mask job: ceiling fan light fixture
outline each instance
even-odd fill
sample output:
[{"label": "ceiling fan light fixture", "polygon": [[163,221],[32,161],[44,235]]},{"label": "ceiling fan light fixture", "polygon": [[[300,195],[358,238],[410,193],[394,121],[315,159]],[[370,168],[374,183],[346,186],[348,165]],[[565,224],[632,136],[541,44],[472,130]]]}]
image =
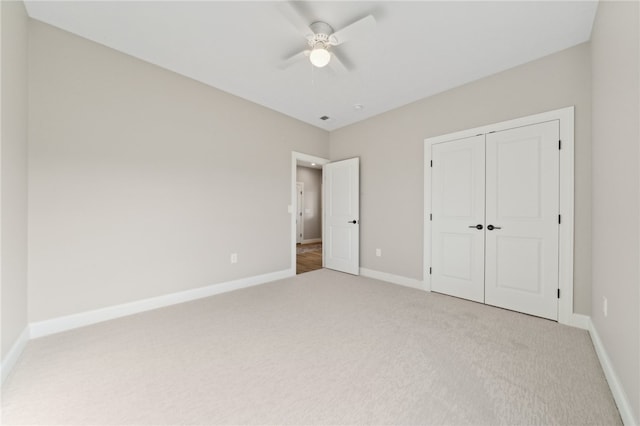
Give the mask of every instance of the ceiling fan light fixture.
[{"label": "ceiling fan light fixture", "polygon": [[330,62],[331,56],[325,44],[326,43],[318,42],[313,47],[310,53],[309,58],[311,63],[316,67],[321,68],[325,66]]}]

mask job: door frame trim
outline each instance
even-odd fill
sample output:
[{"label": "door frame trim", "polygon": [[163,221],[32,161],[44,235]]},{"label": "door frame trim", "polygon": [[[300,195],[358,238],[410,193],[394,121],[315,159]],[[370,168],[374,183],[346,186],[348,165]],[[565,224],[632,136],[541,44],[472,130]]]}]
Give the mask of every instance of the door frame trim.
[{"label": "door frame trim", "polygon": [[558,305],[558,322],[565,325],[579,326],[579,314],[573,313],[573,300],[574,296],[573,279],[574,254],[574,123],[575,107],[571,106],[559,109],[464,130],[424,139],[424,232],[423,249],[424,282],[426,291],[431,291],[431,277],[429,273],[431,262],[431,223],[429,217],[431,210],[431,145],[478,135],[555,120],[559,120],[561,146],[560,153],[560,201],[559,206],[562,217],[562,223],[559,230],[559,287],[561,294]]},{"label": "door frame trim", "polygon": [[325,158],[315,156],[303,153],[292,151],[291,162],[290,202],[288,209],[290,216],[290,242],[291,254],[290,273],[295,276],[296,274],[296,221],[295,207],[297,203],[297,166],[298,161],[301,161],[309,163],[315,163],[320,166],[322,166],[330,162],[330,160]]}]

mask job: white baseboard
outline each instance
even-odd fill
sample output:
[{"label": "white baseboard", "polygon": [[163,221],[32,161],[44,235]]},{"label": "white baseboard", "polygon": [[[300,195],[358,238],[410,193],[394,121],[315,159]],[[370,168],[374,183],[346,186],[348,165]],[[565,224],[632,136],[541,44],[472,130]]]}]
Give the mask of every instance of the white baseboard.
[{"label": "white baseboard", "polygon": [[[377,279],[404,286],[426,291],[430,291],[426,283],[422,281],[410,278],[373,270],[366,268],[360,268],[360,274],[366,277]],[[591,321],[589,316],[575,313],[571,313],[568,317],[568,322],[562,322],[562,324],[586,330],[590,330]]]},{"label": "white baseboard", "polygon": [[0,383],[4,383],[5,380],[17,362],[25,347],[27,343],[30,338],[29,326],[26,326],[3,360],[0,366]]},{"label": "white baseboard", "polygon": [[388,282],[395,284],[413,288],[426,291],[423,281],[402,276],[387,273],[373,270],[365,268],[360,267],[360,274],[363,276],[380,280]]},{"label": "white baseboard", "polygon": [[564,324],[574,327],[579,328],[585,330],[590,330],[590,317],[582,314],[572,313],[569,317],[568,321]]},{"label": "white baseboard", "polygon": [[322,238],[313,238],[311,239],[304,239],[301,244],[305,244],[318,243],[322,242]]},{"label": "white baseboard", "polygon": [[631,405],[610,359],[597,331],[592,321],[589,319],[589,332],[601,365],[619,411],[624,425],[638,425],[638,419],[635,418]]},{"label": "white baseboard", "polygon": [[295,275],[295,270],[289,269],[208,286],[118,305],[33,323],[30,326],[30,338],[37,338],[105,321],[159,308],[203,298],[218,294],[266,283]]}]

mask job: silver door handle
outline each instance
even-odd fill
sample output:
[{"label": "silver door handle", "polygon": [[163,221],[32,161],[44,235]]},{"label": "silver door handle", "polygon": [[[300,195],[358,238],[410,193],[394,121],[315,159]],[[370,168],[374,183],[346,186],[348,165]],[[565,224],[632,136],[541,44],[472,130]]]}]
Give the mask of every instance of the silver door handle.
[{"label": "silver door handle", "polygon": [[468,227],[470,228],[474,228],[480,230],[484,229],[482,224],[477,224],[479,225],[472,225]]},{"label": "silver door handle", "polygon": [[351,220],[353,221],[349,221],[346,223],[353,224],[357,224],[357,220]]},{"label": "silver door handle", "polygon": [[503,228],[496,226],[494,226],[490,224],[490,225],[487,226],[487,229],[490,231],[496,229],[496,230],[501,229]]}]

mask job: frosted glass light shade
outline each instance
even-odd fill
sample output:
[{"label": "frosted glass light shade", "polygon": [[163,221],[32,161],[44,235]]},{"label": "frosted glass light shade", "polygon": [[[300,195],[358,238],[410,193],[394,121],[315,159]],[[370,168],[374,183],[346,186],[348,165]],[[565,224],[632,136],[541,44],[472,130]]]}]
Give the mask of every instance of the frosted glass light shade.
[{"label": "frosted glass light shade", "polygon": [[315,66],[320,68],[325,66],[330,62],[331,56],[327,49],[322,45],[320,46],[315,46],[312,50],[309,56],[310,62]]}]

